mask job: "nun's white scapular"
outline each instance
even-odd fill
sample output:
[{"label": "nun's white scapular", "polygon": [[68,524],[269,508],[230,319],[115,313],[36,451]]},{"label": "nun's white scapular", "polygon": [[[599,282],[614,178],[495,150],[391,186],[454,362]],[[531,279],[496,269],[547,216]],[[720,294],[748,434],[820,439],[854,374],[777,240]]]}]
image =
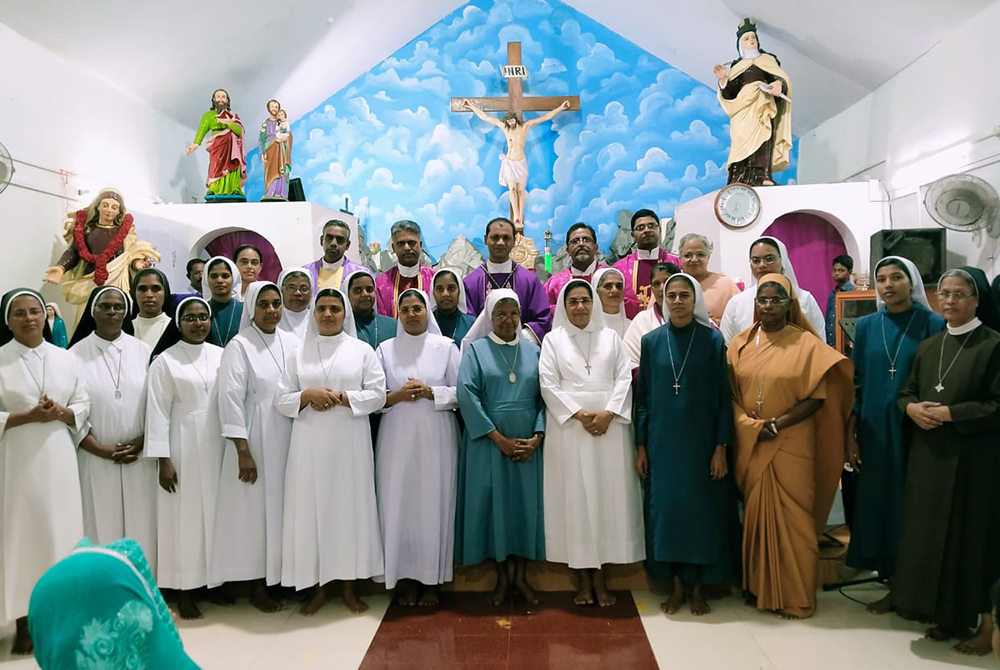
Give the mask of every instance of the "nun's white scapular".
[{"label": "nun's white scapular", "polygon": [[[239,332],[224,349],[219,372],[219,412],[223,435],[226,439],[216,517],[215,548],[212,559],[211,584],[265,578],[268,585],[279,584],[281,575],[282,533],[285,473],[292,423],[291,419],[281,414],[275,406],[277,387],[288,358],[298,350],[300,340],[277,327],[273,333],[265,333],[252,321],[257,300],[263,288],[278,288],[271,282],[259,281],[248,285]],[[232,439],[246,439],[257,470],[257,480],[251,484],[239,480],[238,454]]]},{"label": "nun's white scapular", "polygon": [[[384,566],[375,490],[373,450],[368,415],[381,409],[385,402],[385,376],[372,347],[357,338],[348,297],[336,290],[340,294],[345,310],[344,327],[338,335],[321,336],[314,318],[309,321],[302,347],[289,358],[279,384],[276,401],[279,412],[294,420],[286,469],[281,584],[300,590],[334,580],[353,580],[382,576]],[[313,386],[343,392],[351,406],[337,405],[319,412],[308,405],[300,409],[302,392]]]},{"label": "nun's white scapular", "polygon": [[[589,323],[582,329],[570,323],[564,301],[567,291],[587,283],[574,279],[565,285],[557,301],[552,330],[543,341],[539,365],[541,393],[547,407],[544,452],[544,502],[546,559],[567,564],[572,568],[598,568],[607,563],[629,563],[645,559],[645,550],[640,485],[634,466],[634,449],[629,424],[631,420],[631,360],[619,335],[604,326],[599,300],[594,300]],[[611,412],[614,417],[604,435],[592,436],[574,416],[578,410]]]}]

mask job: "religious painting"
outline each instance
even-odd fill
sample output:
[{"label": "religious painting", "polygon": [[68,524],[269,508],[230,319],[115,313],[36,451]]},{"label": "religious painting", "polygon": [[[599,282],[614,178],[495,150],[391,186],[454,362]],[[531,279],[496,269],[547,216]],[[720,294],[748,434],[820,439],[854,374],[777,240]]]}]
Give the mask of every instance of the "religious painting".
[{"label": "religious painting", "polygon": [[[453,100],[511,97],[513,80],[524,98],[550,98],[551,104],[521,111],[524,122],[540,118],[563,100],[579,97],[579,104],[530,130],[524,148],[528,177],[524,203],[524,235],[541,248],[546,229],[559,241],[573,222],[584,221],[597,228],[600,247],[605,250],[616,233],[619,211],[651,207],[666,221],[678,204],[725,186],[729,146],[728,119],[717,100],[715,91],[559,0],[471,0],[315,107],[292,119],[295,148],[291,167],[314,202],[337,210],[348,196],[369,241],[387,245],[392,223],[403,218],[418,221],[424,230],[424,249],[435,261],[460,234],[481,249],[486,221],[512,212],[508,189],[498,181],[502,155],[509,149],[504,135],[473,114],[455,111]],[[264,171],[257,148],[248,157],[247,197],[263,197]],[[511,71],[507,44],[520,42],[520,71]],[[793,148],[790,168],[773,176],[780,185],[795,179],[796,153]]]}]

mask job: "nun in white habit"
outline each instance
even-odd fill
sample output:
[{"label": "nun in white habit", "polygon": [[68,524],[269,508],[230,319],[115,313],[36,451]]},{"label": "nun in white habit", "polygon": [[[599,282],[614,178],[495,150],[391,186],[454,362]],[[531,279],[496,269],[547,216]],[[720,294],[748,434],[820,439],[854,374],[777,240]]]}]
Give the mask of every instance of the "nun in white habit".
[{"label": "nun in white habit", "polygon": [[274,407],[278,382],[285,369],[287,359],[299,348],[300,340],[278,327],[283,314],[281,294],[277,284],[265,281],[250,283],[245,295],[240,331],[224,349],[219,372],[219,414],[226,443],[222,466],[211,577],[212,584],[253,580],[250,603],[265,613],[279,611],[283,605],[268,594],[266,587],[279,584],[281,577],[282,527],[285,473],[292,421]]},{"label": "nun in white habit", "polygon": [[781,273],[790,281],[804,314],[817,333],[825,333],[825,317],[814,297],[807,291],[799,286],[785,244],[775,237],[765,236],[757,239],[750,245],[750,269],[753,277],[750,286],[740,294],[735,296],[728,302],[719,325],[727,346],[735,336],[754,324],[754,309],[758,279],[768,273]]},{"label": "nun in white habit", "polygon": [[283,310],[277,329],[293,335],[301,342],[305,335],[306,328],[310,320],[313,289],[311,274],[302,268],[292,268],[284,270],[280,275],[277,284],[281,290]]},{"label": "nun in white habit", "polygon": [[368,416],[385,405],[385,375],[372,347],[356,337],[352,310],[346,296],[338,289],[329,288],[319,291],[313,303],[312,314],[301,348],[289,357],[276,396],[277,410],[294,420],[286,470],[281,584],[300,590],[315,586],[313,597],[299,611],[309,617],[327,602],[326,585],[332,580],[344,580],[343,601],[353,613],[362,613],[369,607],[355,595],[354,580],[383,576],[383,557],[375,490],[373,450]]},{"label": "nun in white habit", "polygon": [[544,470],[544,500],[546,560],[566,564],[578,572],[579,590],[574,601],[581,605],[596,603],[606,607],[616,601],[606,588],[602,566],[642,561],[645,553],[640,485],[634,466],[635,453],[631,431],[631,361],[620,336],[604,325],[603,316],[591,284],[576,278],[563,287],[555,308],[552,331],[543,341],[539,365],[541,393],[547,407]]},{"label": "nun in white habit", "polygon": [[157,462],[143,457],[146,405],[146,386],[151,347],[123,330],[124,321],[129,313],[130,301],[124,292],[113,285],[95,288],[74,335],[75,344],[70,348],[79,363],[81,376],[91,401],[90,416],[82,432],[78,458],[86,534],[96,544],[105,544],[128,536],[139,542],[154,573],[156,569],[156,536]]},{"label": "nun in white habit", "polygon": [[457,472],[459,433],[455,411],[457,407],[456,385],[461,356],[452,339],[442,335],[437,323],[430,313],[430,298],[419,289],[407,289],[400,294],[396,311],[398,316],[396,337],[381,343],[376,352],[386,376],[387,398],[375,451],[376,483],[385,560],[385,580],[387,588],[395,588],[400,581],[400,605],[434,606],[438,604],[438,585],[452,580],[453,574]]},{"label": "nun in white habit", "polygon": [[218,373],[223,349],[208,342],[212,327],[210,305],[202,297],[190,296],[178,303],[175,316],[153,351],[153,360],[149,368],[146,420],[146,456],[159,459],[159,488],[157,502],[157,582],[160,587],[178,589],[178,612],[183,619],[200,618],[201,614],[194,601],[191,591],[209,584],[209,579],[217,502],[224,446],[218,412]]},{"label": "nun in white habit", "polygon": [[614,268],[600,268],[594,274],[591,283],[597,294],[598,302],[603,315],[605,326],[612,329],[623,339],[631,323],[626,315],[623,302],[624,292],[624,276],[620,271]]},{"label": "nun in white habit", "polygon": [[0,305],[3,321],[0,333],[0,495],[0,623],[17,620],[17,632],[13,650],[15,654],[31,653],[31,642],[27,626],[29,599],[35,583],[50,566],[69,555],[83,534],[83,519],[74,434],[83,429],[89,413],[90,403],[73,354],[44,340],[46,315],[44,300],[35,290],[19,289],[7,293]]}]

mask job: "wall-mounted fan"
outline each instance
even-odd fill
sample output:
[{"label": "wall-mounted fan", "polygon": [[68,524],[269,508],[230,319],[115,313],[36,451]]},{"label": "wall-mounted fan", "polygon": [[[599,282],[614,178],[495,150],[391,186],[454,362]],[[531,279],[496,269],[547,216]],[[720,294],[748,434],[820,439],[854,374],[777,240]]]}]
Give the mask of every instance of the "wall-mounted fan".
[{"label": "wall-mounted fan", "polygon": [[0,193],[2,193],[10,183],[14,172],[13,161],[9,152],[4,145],[0,142]]},{"label": "wall-mounted fan", "polygon": [[960,232],[970,232],[985,229],[991,237],[1000,237],[1000,196],[991,184],[980,178],[969,174],[954,174],[939,179],[928,186],[924,196],[924,207],[933,220],[943,227]]}]

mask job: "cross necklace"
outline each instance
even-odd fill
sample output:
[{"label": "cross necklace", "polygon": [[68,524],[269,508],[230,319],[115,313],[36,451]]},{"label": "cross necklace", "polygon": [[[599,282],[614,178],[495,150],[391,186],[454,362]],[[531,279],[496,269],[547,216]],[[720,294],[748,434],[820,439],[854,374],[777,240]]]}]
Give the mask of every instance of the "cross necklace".
[{"label": "cross necklace", "polygon": [[[116,347],[118,355],[117,377],[112,371],[111,365],[108,362],[106,355],[107,351],[102,351],[101,357],[107,369],[115,388],[114,396],[117,400],[122,398],[121,384],[122,366],[122,358],[123,354],[122,350]],[[109,344],[109,349],[112,347]]]},{"label": "cross necklace", "polygon": [[[692,347],[694,339],[694,331],[692,331],[688,347],[679,372],[675,368],[674,358],[672,354],[672,347],[670,341],[670,326],[668,326],[667,333],[667,346],[670,359],[671,367],[674,380],[673,388],[677,396],[681,388],[680,379],[686,366]],[[679,342],[678,344],[678,352],[679,350]]]},{"label": "cross necklace", "polygon": [[511,384],[516,383],[517,379],[515,371],[519,350],[519,340],[514,346],[515,353],[513,359],[513,363],[508,364],[506,358],[502,352],[502,346],[497,345],[497,349],[498,353],[508,367],[509,371],[508,379]]},{"label": "cross necklace", "polygon": [[943,374],[941,372],[943,364],[944,350],[945,341],[948,339],[947,334],[942,338],[941,351],[939,360],[938,377],[938,383],[934,388],[937,393],[941,393],[944,389],[943,381],[950,371],[956,362],[964,347],[968,340],[975,331],[973,330],[968,333],[963,341],[959,345],[958,351],[955,355],[948,367]]},{"label": "cross necklace", "polygon": [[591,373],[591,366],[590,361],[592,350],[592,334],[588,332],[588,347],[587,354],[584,355],[582,348],[576,341],[575,337],[571,336],[571,339],[585,361],[585,368],[589,377]]},{"label": "cross necklace", "polygon": [[[196,365],[195,361],[186,350],[182,348],[181,350],[190,363],[196,373],[203,383],[204,392],[208,393],[209,389],[209,384],[208,380],[209,374],[209,361],[207,355],[205,357],[205,374],[203,375]],[[204,350],[200,348],[199,353],[199,357]],[[203,347],[204,344],[196,346]]]},{"label": "cross necklace", "polygon": [[22,357],[21,361],[24,365],[28,373],[39,390],[39,403],[45,395],[44,387],[45,379],[45,356],[38,356],[41,360],[41,381],[40,384],[31,368],[28,364],[26,357]]},{"label": "cross necklace", "polygon": [[894,379],[894,376],[897,371],[895,364],[900,352],[902,344],[906,337],[916,315],[916,310],[914,310],[906,327],[900,336],[894,355],[890,356],[884,328],[885,316],[884,311],[881,316],[881,327],[883,342],[886,354],[890,364],[889,372],[890,374],[890,379]]}]

